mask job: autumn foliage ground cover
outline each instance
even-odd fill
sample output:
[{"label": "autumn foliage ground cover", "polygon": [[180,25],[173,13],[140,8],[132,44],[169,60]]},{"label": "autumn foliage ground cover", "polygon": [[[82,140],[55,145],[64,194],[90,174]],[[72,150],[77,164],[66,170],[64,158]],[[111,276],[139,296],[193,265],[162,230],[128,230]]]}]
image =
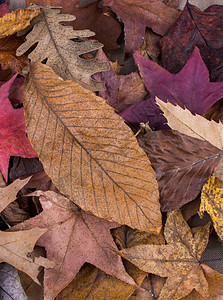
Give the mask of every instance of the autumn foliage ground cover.
[{"label": "autumn foliage ground cover", "polygon": [[[223,49],[223,5],[212,5],[201,9],[187,1],[182,11],[177,0],[153,1],[113,0],[95,1],[83,7],[78,0],[67,1],[55,0],[26,0],[27,8],[10,12],[7,2],[0,6],[0,178],[0,299],[7,299],[151,299],[218,300],[223,298],[223,270],[220,265],[218,272],[210,267],[203,257],[211,233],[218,235],[220,252],[222,251],[223,231]],[[194,220],[201,218],[202,225],[194,227]]]}]

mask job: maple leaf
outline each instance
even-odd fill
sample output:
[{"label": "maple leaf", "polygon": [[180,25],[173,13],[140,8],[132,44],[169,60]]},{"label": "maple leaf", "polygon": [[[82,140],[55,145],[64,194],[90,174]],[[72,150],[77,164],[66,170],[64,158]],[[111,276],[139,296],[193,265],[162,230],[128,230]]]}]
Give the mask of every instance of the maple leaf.
[{"label": "maple leaf", "polygon": [[40,160],[43,164],[45,172],[49,175],[56,187],[84,210],[89,211],[100,217],[153,233],[159,233],[161,228],[161,217],[158,196],[158,187],[154,172],[146,155],[139,147],[129,127],[125,125],[122,118],[114,113],[113,109],[106,104],[105,100],[97,96],[92,92],[71,81],[61,81],[51,68],[40,63],[36,63],[32,68],[24,89],[24,105],[27,133],[34,148],[37,152]]},{"label": "maple leaf", "polygon": [[146,87],[150,93],[152,97],[156,96],[165,102],[168,101],[173,104],[176,104],[183,108],[185,107],[193,113],[202,114],[206,111],[223,96],[223,82],[209,82],[209,73],[200,55],[199,49],[195,48],[191,56],[181,71],[176,74],[172,74],[157,64],[141,56],[137,53],[134,54],[135,61],[138,66]]},{"label": "maple leaf", "polygon": [[47,252],[47,258],[55,262],[54,268],[45,270],[44,282],[45,292],[45,299],[54,299],[59,292],[70,283],[70,282],[76,275],[83,264],[88,262],[96,266],[108,274],[117,278],[130,284],[135,285],[134,281],[126,272],[119,257],[109,247],[116,247],[109,230],[120,225],[110,222],[96,217],[89,213],[82,211],[65,197],[52,191],[43,192],[38,190],[31,195],[40,196],[40,201],[44,211],[37,216],[17,225],[12,228],[14,230],[20,230],[29,229],[37,227],[43,228],[48,230],[38,241],[38,245],[44,246]]},{"label": "maple leaf", "polygon": [[0,16],[1,18],[5,15],[11,12],[10,11],[10,10],[7,3],[2,3],[0,6]]},{"label": "maple leaf", "polygon": [[108,13],[108,8],[104,7],[98,8],[100,1],[95,1],[83,7],[78,5],[81,0],[26,0],[26,5],[28,6],[32,3],[42,6],[48,6],[46,5],[61,7],[61,13],[75,15],[77,19],[72,22],[67,23],[72,25],[75,30],[82,30],[87,28],[96,33],[95,34],[94,39],[97,40],[103,44],[105,50],[110,50],[119,48],[119,46],[116,42],[121,33],[121,27],[119,23],[115,18],[111,17]]},{"label": "maple leaf", "polygon": [[223,150],[223,123],[217,123],[214,121],[209,121],[202,117],[198,115],[192,115],[190,111],[186,109],[182,109],[180,106],[175,106],[168,102],[164,103],[163,101],[156,97],[156,101],[159,105],[168,121],[169,126],[173,129],[177,130],[182,133],[208,142],[222,150]]},{"label": "maple leaf", "polygon": [[142,136],[138,140],[139,144],[147,154],[156,173],[156,177],[159,183],[161,211],[170,211],[176,208],[180,208],[185,204],[195,199],[200,192],[202,187],[208,178],[213,172],[223,154],[221,150],[207,142],[182,134],[175,130],[167,130],[163,131],[149,132]]},{"label": "maple leaf", "polygon": [[198,229],[194,236],[193,235],[187,223],[183,218],[181,213],[178,209],[169,213],[165,226],[164,233],[167,245],[142,245],[119,251],[119,254],[126,259],[130,261],[144,271],[152,273],[167,278],[166,282],[159,296],[159,300],[179,299],[189,294],[194,289],[204,296],[208,295],[208,283],[205,277],[203,268],[199,263],[201,256],[207,245],[209,239],[210,223],[203,226]]},{"label": "maple leaf", "polygon": [[0,103],[0,110],[1,114],[0,125],[0,132],[1,136],[0,145],[0,169],[3,175],[5,180],[7,181],[8,168],[9,164],[9,160],[10,156],[35,157],[36,153],[31,146],[25,132],[25,122],[24,117],[23,108],[15,110],[12,106],[8,98],[10,88],[16,77],[15,74],[10,80],[1,86],[0,90],[1,94]]},{"label": "maple leaf", "polygon": [[[87,60],[80,57],[81,54],[96,50],[102,47],[102,44],[84,39],[95,34],[89,30],[75,30],[70,26],[63,26],[58,22],[65,21],[71,21],[76,19],[76,17],[72,15],[68,15],[59,14],[60,10],[49,7],[42,7],[43,12],[35,19],[33,24],[34,26],[31,32],[26,37],[26,42],[21,45],[17,50],[16,54],[19,56],[23,54],[32,46],[37,42],[37,46],[28,56],[32,62],[41,62],[47,59],[46,64],[53,68],[53,69],[62,79],[70,79],[81,84],[88,89],[95,91],[104,89],[104,83],[94,81],[91,77],[91,75],[97,72],[105,71],[109,68],[106,63],[101,63],[96,59]],[[71,40],[77,38],[82,38],[81,42]],[[32,6],[37,8],[39,6]]]},{"label": "maple leaf", "polygon": [[176,21],[180,14],[180,12],[174,8],[168,6],[164,4],[160,1],[142,0],[126,0],[122,1],[114,0],[104,0],[105,5],[110,6],[115,13],[121,18],[124,24],[125,36],[125,40],[126,50],[129,52],[138,49],[142,43],[142,39],[145,35],[145,31],[146,27],[150,27],[153,31],[159,34],[164,35],[168,30],[172,24]]},{"label": "maple leaf", "polygon": [[223,5],[213,5],[207,8],[204,12],[195,6],[192,5],[187,1],[183,12],[179,18],[164,37],[161,41],[162,51],[162,66],[173,73],[177,73],[185,64],[196,46],[200,49],[201,55],[211,73],[211,81],[223,81],[222,63],[223,55],[223,33],[221,29],[223,24]]},{"label": "maple leaf", "polygon": [[111,106],[117,111],[119,112],[125,109],[132,104],[143,100],[143,99],[148,93],[145,88],[144,84],[138,73],[139,72],[133,72],[127,75],[117,75],[113,69],[112,70],[111,64],[101,48],[99,50],[96,56],[101,62],[105,62],[110,66],[110,70],[105,72],[99,73],[94,75],[94,79],[100,81],[104,81],[106,89],[107,90],[99,92],[99,96],[107,100],[107,103]]},{"label": "maple leaf", "polygon": [[212,176],[210,176],[205,184],[202,189],[201,194],[201,202],[199,212],[199,213],[202,217],[204,213],[204,211],[207,211],[209,215],[210,215],[214,225],[214,227],[217,233],[221,240],[223,240],[223,190],[222,171],[223,161],[221,158],[221,162],[220,162]]},{"label": "maple leaf", "polygon": [[0,59],[1,67],[4,71],[5,70],[10,68],[11,69],[13,73],[21,73],[22,70],[29,62],[28,58],[24,55],[23,55],[19,57],[16,56],[16,50],[24,41],[25,40],[21,37],[17,37],[16,35],[12,35],[2,39],[0,39]]},{"label": "maple leaf", "polygon": [[14,11],[5,15],[1,18],[0,19],[0,39],[4,38],[17,32],[27,27],[30,23],[33,18],[37,16],[41,13],[41,9],[18,9]]}]

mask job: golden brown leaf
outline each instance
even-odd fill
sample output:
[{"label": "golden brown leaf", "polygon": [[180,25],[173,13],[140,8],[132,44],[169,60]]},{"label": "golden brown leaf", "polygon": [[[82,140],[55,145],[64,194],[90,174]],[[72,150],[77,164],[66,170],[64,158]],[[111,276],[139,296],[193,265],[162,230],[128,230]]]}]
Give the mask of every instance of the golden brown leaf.
[{"label": "golden brown leaf", "polygon": [[60,191],[86,211],[90,211],[99,217],[115,221],[121,224],[126,224],[134,228],[158,234],[162,227],[160,210],[158,198],[158,188],[154,173],[149,161],[145,154],[139,147],[129,127],[125,125],[121,117],[114,113],[113,109],[107,105],[104,99],[96,96],[90,91],[71,81],[61,81],[50,67],[37,63],[32,68],[24,89],[24,104],[26,124],[26,128],[29,138],[43,165],[46,172]]},{"label": "golden brown leaf", "polygon": [[47,230],[47,229],[34,228],[34,229],[22,231],[14,232],[0,232],[0,262],[6,262],[13,266],[19,270],[24,272],[30,276],[35,282],[39,283],[37,277],[39,273],[39,267],[43,266],[47,268],[51,268],[55,265],[53,262],[43,257],[32,257],[32,253],[34,246],[36,242]]},{"label": "golden brown leaf", "polygon": [[33,18],[37,16],[41,13],[41,9],[18,9],[0,18],[0,39],[4,38],[26,28],[30,23]]},{"label": "golden brown leaf", "polygon": [[[42,7],[43,13],[36,18],[33,23],[34,26],[32,30],[26,37],[26,42],[21,45],[17,50],[16,54],[19,56],[25,53],[32,46],[37,43],[37,46],[28,56],[33,63],[38,62],[43,62],[46,58],[47,60],[46,64],[51,67],[59,76],[65,80],[70,79],[83,85],[84,87],[94,91],[104,90],[104,83],[95,81],[90,77],[95,73],[109,70],[107,63],[101,63],[96,59],[87,60],[80,57],[82,54],[97,50],[103,46],[101,43],[94,42],[85,39],[95,34],[89,30],[75,30],[70,26],[63,26],[58,22],[67,21],[71,21],[76,19],[76,16],[65,14],[59,14],[60,10],[50,7]],[[80,38],[82,40],[80,41],[71,40]],[[38,8],[40,6],[32,6]]]},{"label": "golden brown leaf", "polygon": [[208,283],[204,275],[203,269],[199,263],[202,253],[206,247],[209,239],[210,224],[200,227],[193,237],[193,235],[187,223],[183,218],[180,210],[175,210],[170,213],[167,219],[164,232],[165,238],[168,244],[166,245],[147,245],[137,246],[129,249],[125,249],[119,252],[122,256],[132,262],[142,270],[148,272],[164,277],[168,277],[159,297],[159,300],[179,299],[189,294],[194,288],[203,296],[208,296]]},{"label": "golden brown leaf", "polygon": [[214,121],[210,121],[201,116],[197,115],[193,115],[189,110],[183,109],[179,106],[175,106],[169,102],[166,103],[156,97],[156,101],[159,105],[168,121],[169,126],[173,129],[190,136],[196,138],[207,141],[216,147],[223,150],[223,123],[217,123]]},{"label": "golden brown leaf", "polygon": [[6,207],[8,205],[16,199],[16,196],[19,190],[27,184],[31,177],[29,177],[23,180],[18,179],[9,185],[3,188],[0,188],[0,212],[4,210]]},{"label": "golden brown leaf", "polygon": [[201,216],[204,214],[204,210],[205,212],[206,210],[211,217],[216,231],[221,240],[223,240],[223,184],[218,178],[214,176],[210,176],[205,185],[203,186],[201,194],[201,202],[199,212]]}]

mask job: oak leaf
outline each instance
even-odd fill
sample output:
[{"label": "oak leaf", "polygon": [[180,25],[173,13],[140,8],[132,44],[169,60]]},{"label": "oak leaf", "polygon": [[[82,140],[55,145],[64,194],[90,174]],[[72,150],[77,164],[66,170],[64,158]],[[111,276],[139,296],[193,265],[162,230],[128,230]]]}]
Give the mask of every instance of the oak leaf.
[{"label": "oak leaf", "polygon": [[200,55],[199,49],[195,48],[189,59],[179,73],[175,74],[172,74],[157,64],[141,56],[137,53],[134,54],[135,61],[138,66],[145,85],[152,97],[156,96],[165,102],[168,101],[173,104],[176,104],[183,108],[185,107],[193,113],[202,114],[206,111],[223,96],[223,82],[209,82],[209,73]]},{"label": "oak leaf", "polygon": [[160,1],[142,0],[126,0],[122,1],[114,0],[104,0],[105,5],[110,6],[115,13],[121,18],[124,24],[125,36],[125,40],[126,50],[129,52],[133,50],[137,50],[143,42],[142,37],[145,37],[145,31],[146,27],[151,28],[155,32],[163,36],[168,30],[172,24],[176,21],[180,14],[180,12],[174,8],[170,7],[166,5]]},{"label": "oak leaf", "polygon": [[190,111],[186,109],[182,109],[180,106],[175,106],[168,102],[166,103],[156,97],[156,101],[159,105],[168,121],[168,125],[173,129],[177,130],[182,133],[202,140],[207,141],[219,149],[223,150],[223,123],[217,123],[213,121],[206,120],[205,118],[198,115],[192,115]]},{"label": "oak leaf", "polygon": [[120,225],[110,222],[96,217],[89,213],[82,211],[68,199],[61,195],[51,191],[43,192],[38,190],[32,194],[40,197],[40,201],[43,208],[43,212],[31,219],[17,225],[12,228],[12,230],[20,230],[29,229],[37,227],[43,228],[46,232],[38,241],[38,245],[45,247],[47,254],[47,258],[55,262],[55,266],[51,269],[45,271],[44,281],[45,295],[45,299],[54,299],[60,291],[68,285],[74,278],[83,264],[88,262],[96,266],[108,274],[117,278],[130,284],[135,285],[134,281],[126,272],[120,258],[110,248],[116,247],[109,230]]},{"label": "oak leaf", "polygon": [[19,190],[27,184],[30,179],[30,177],[27,178],[22,180],[20,179],[15,180],[14,182],[7,186],[2,188],[0,188],[0,211],[3,211],[6,207],[8,205],[16,199],[16,196]]},{"label": "oak leaf", "polygon": [[7,14],[0,18],[0,39],[4,38],[8,36],[16,33],[21,30],[25,29],[30,23],[32,19],[39,15],[41,13],[41,9],[17,9],[17,10]]},{"label": "oak leaf", "polygon": [[189,294],[194,289],[204,296],[208,295],[208,283],[205,277],[203,268],[199,263],[201,256],[207,245],[209,238],[210,224],[206,224],[198,229],[194,236],[193,235],[187,223],[183,218],[179,210],[176,210],[169,213],[166,223],[164,233],[167,245],[142,245],[119,251],[119,254],[130,261],[144,271],[152,273],[167,278],[166,282],[159,296],[159,300],[179,299]]},{"label": "oak leaf", "polygon": [[176,208],[180,208],[185,204],[193,200],[197,197],[208,178],[213,172],[215,168],[218,164],[223,154],[221,150],[207,142],[182,134],[175,130],[166,130],[164,131],[148,132],[137,140],[147,154],[156,173],[156,177],[158,181],[160,190],[160,201],[162,211],[170,211]]},{"label": "oak leaf", "polygon": [[10,88],[16,78],[16,74],[7,82],[1,86],[0,90],[1,94],[0,101],[0,111],[1,115],[0,122],[0,132],[1,136],[0,143],[0,169],[6,182],[7,180],[9,161],[10,156],[35,157],[36,153],[31,146],[25,132],[25,124],[23,108],[19,109],[14,109],[11,104],[8,98]]},{"label": "oak leaf", "polygon": [[29,6],[32,2],[38,5],[47,6],[47,5],[61,7],[61,13],[67,14],[71,14],[75,15],[77,19],[73,22],[69,22],[69,25],[72,25],[75,30],[82,30],[87,28],[96,33],[94,38],[103,44],[105,50],[111,50],[119,48],[119,46],[116,42],[121,33],[121,27],[118,21],[114,18],[109,15],[107,7],[98,7],[100,2],[101,1],[95,1],[89,4],[85,6],[79,6],[80,0],[26,0],[26,5]]},{"label": "oak leaf", "polygon": [[200,49],[201,55],[211,74],[211,81],[223,81],[223,70],[222,66],[223,54],[223,33],[221,29],[223,25],[223,5],[213,5],[207,8],[204,12],[187,1],[183,12],[179,18],[164,37],[161,39],[162,51],[162,64],[164,68],[173,73],[179,72],[191,55],[196,45]]},{"label": "oak leaf", "polygon": [[24,55],[20,56],[21,57],[16,56],[16,50],[24,41],[25,40],[21,37],[17,37],[16,35],[12,35],[5,38],[1,39],[0,40],[0,62],[2,70],[11,69],[13,73],[21,73],[22,70],[29,62],[28,58]]},{"label": "oak leaf", "polygon": [[[101,63],[96,59],[87,60],[80,57],[82,54],[99,49],[104,45],[85,39],[95,34],[89,30],[75,30],[70,26],[63,26],[58,22],[67,21],[71,21],[76,19],[76,17],[72,15],[59,14],[60,10],[49,7],[42,7],[42,14],[35,19],[33,23],[34,26],[32,30],[26,37],[26,42],[21,45],[17,50],[16,54],[19,56],[25,53],[32,46],[37,43],[36,47],[28,56],[33,63],[38,62],[42,62],[47,59],[46,65],[52,67],[56,74],[65,80],[70,79],[83,85],[84,87],[94,91],[104,90],[104,83],[95,81],[90,77],[95,73],[108,70],[107,63]],[[71,40],[80,38],[82,40],[80,41]],[[37,8],[40,6],[32,6]]]},{"label": "oak leaf", "polygon": [[223,240],[223,182],[218,179],[218,178],[214,176],[210,176],[206,183],[205,184],[202,189],[201,196],[201,202],[199,212],[201,216],[204,214],[204,210],[205,212],[206,210],[211,217],[214,225],[214,227],[220,239]]},{"label": "oak leaf", "polygon": [[92,92],[71,81],[61,81],[51,68],[45,65],[38,63],[32,67],[24,89],[24,105],[27,133],[32,145],[37,152],[40,160],[43,164],[45,172],[49,175],[56,187],[84,210],[90,211],[97,216],[136,228],[153,233],[159,233],[161,228],[161,217],[158,198],[158,188],[154,172],[146,155],[139,147],[129,127],[125,125],[121,117],[114,113],[113,109],[106,104],[104,99],[98,97]]}]

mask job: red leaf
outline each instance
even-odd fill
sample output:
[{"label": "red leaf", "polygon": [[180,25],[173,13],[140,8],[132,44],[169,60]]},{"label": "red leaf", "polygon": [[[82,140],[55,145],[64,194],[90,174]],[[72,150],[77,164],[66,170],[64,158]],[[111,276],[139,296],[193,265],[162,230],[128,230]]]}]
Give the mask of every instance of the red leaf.
[{"label": "red leaf", "polygon": [[17,74],[16,74],[7,82],[1,86],[0,91],[0,112],[1,116],[0,121],[0,169],[6,181],[7,179],[9,160],[10,156],[34,157],[38,155],[36,153],[32,148],[28,139],[25,132],[25,124],[24,117],[23,108],[19,109],[14,109],[11,104],[8,98],[10,88],[16,78]]},{"label": "red leaf", "polygon": [[45,269],[44,283],[45,295],[46,299],[54,299],[59,292],[64,288],[73,280],[80,269],[85,262],[91,263],[108,274],[130,284],[135,285],[134,281],[126,272],[119,256],[110,249],[117,249],[109,230],[118,227],[117,223],[112,223],[81,210],[68,199],[61,195],[51,191],[44,192],[38,191],[32,194],[40,197],[40,201],[43,208],[43,212],[31,219],[19,224],[12,228],[12,230],[23,230],[37,227],[50,229],[38,240],[38,245],[45,247],[47,253],[47,257],[52,259],[56,264],[54,268],[50,269]]},{"label": "red leaf", "polygon": [[0,5],[0,17],[2,17],[6,14],[10,13],[10,10],[7,3],[4,3]]},{"label": "red leaf", "polygon": [[199,48],[203,59],[211,73],[211,81],[223,81],[223,29],[222,31],[223,23],[223,6],[219,5],[213,5],[207,8],[204,12],[195,6],[192,5],[187,2],[187,3],[182,14],[174,25],[170,29],[161,41],[162,49],[162,65],[168,70],[173,73],[178,73],[193,52],[195,45]]},{"label": "red leaf", "polygon": [[157,64],[141,56],[137,53],[134,54],[134,58],[139,68],[141,76],[142,76],[146,87],[149,91],[152,97],[156,96],[165,102],[169,101],[173,104],[177,104],[183,108],[185,107],[193,113],[202,114],[206,111],[223,96],[223,82],[209,82],[209,73],[200,55],[198,48],[195,48],[189,60],[180,72],[176,74],[172,74]]}]

